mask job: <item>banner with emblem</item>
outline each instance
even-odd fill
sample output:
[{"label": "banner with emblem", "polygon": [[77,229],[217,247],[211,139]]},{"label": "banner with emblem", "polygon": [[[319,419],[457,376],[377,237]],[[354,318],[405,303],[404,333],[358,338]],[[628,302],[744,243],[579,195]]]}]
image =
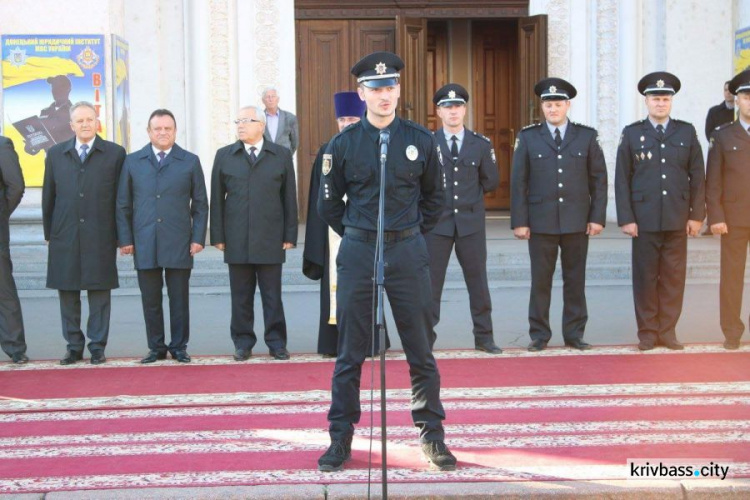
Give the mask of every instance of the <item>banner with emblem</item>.
[{"label": "banner with emblem", "polygon": [[746,27],[735,31],[734,69],[734,75],[746,69],[750,69],[750,27]]},{"label": "banner with emblem", "polygon": [[105,66],[104,35],[3,35],[0,41],[2,45],[3,135],[12,139],[20,160],[27,187],[38,187],[43,184],[45,153],[51,146],[74,137],[70,126],[69,111],[72,104],[79,101],[89,101],[96,107],[101,123],[98,134],[106,139]]},{"label": "banner with emblem", "polygon": [[114,90],[113,97],[113,114],[114,142],[123,146],[128,153],[131,153],[130,142],[130,124],[129,67],[129,45],[127,41],[121,38],[116,35],[112,35],[112,60],[113,86]]}]

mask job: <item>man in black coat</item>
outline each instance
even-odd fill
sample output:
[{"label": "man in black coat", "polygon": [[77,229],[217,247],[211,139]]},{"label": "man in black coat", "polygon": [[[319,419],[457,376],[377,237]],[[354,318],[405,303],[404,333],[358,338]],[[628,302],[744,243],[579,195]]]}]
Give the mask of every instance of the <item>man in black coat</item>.
[{"label": "man in black coat", "polygon": [[750,164],[750,70],[745,70],[734,77],[729,84],[730,93],[737,96],[738,121],[720,126],[712,135],[709,146],[706,186],[706,200],[709,224],[712,234],[721,234],[720,320],[721,327],[725,337],[724,348],[731,350],[738,349],[745,327],[741,319],[741,311],[747,253],[750,242]]},{"label": "man in black coat", "polygon": [[617,153],[615,187],[618,223],[624,233],[632,237],[632,273],[635,311],[638,326],[639,350],[649,350],[660,344],[675,351],[685,348],[676,338],[675,328],[681,313],[686,275],[687,237],[699,234],[705,214],[705,174],[701,147],[692,124],[670,117],[673,96],[679,91],[681,84],[676,76],[666,72],[654,72],[643,77],[638,84],[638,91],[644,95],[649,117],[624,127]]},{"label": "man in black coat", "polygon": [[440,318],[440,303],[449,259],[454,247],[463,272],[469,296],[475,349],[494,354],[502,354],[502,349],[496,345],[493,338],[492,309],[486,269],[487,252],[486,243],[484,194],[495,190],[500,182],[494,151],[489,139],[464,127],[464,121],[469,94],[461,85],[451,83],[444,86],[435,93],[433,100],[443,127],[434,133],[445,160],[445,207],[437,224],[425,237],[430,259],[434,324],[431,333],[431,342],[433,346],[437,336],[435,330]]},{"label": "man in black coat", "polygon": [[115,217],[115,205],[118,181],[126,153],[122,147],[98,137],[99,123],[94,106],[86,102],[79,102],[71,107],[71,126],[75,134],[73,139],[53,146],[46,157],[42,202],[44,233],[49,246],[47,277],[47,287],[59,290],[63,335],[67,343],[67,351],[60,364],[67,365],[82,359],[85,339],[80,327],[81,315],[80,290],[88,290],[89,314],[87,332],[92,365],[106,362],[104,353],[109,331],[111,289],[119,286],[116,264],[117,236]]},{"label": "man in black coat", "polygon": [[272,357],[281,360],[289,359],[287,348],[287,331],[281,295],[282,265],[285,261],[286,251],[296,245],[298,228],[296,186],[293,162],[290,150],[263,139],[265,120],[264,112],[255,107],[243,107],[239,112],[236,122],[239,141],[217,150],[213,168],[211,188],[211,244],[224,252],[224,261],[228,264],[232,299],[231,336],[235,346],[234,358],[239,361],[248,359],[256,342],[256,336],[253,328],[255,287],[259,285],[263,305],[265,329],[264,338]]},{"label": "man in black coat", "polygon": [[563,277],[563,338],[566,345],[583,351],[592,348],[583,338],[588,317],[585,293],[585,274],[589,237],[598,235],[605,225],[607,197],[607,170],[596,129],[567,120],[570,101],[578,93],[571,83],[559,78],[548,78],[537,83],[533,91],[541,98],[545,122],[527,127],[521,131],[514,146],[511,186],[511,224],[516,238],[529,240],[532,279],[529,309],[530,337],[529,352],[544,350],[551,337],[549,318],[552,283],[559,247]]},{"label": "man in black coat", "polygon": [[710,140],[711,135],[715,129],[721,125],[734,121],[735,113],[735,96],[730,92],[729,87],[730,82],[728,81],[724,83],[724,100],[719,104],[710,108],[707,114],[705,126],[705,132],[707,140]]},{"label": "man in black coat", "polygon": [[444,202],[439,148],[433,135],[421,126],[398,117],[395,112],[400,94],[399,71],[405,65],[398,56],[389,52],[374,52],[353,65],[351,72],[359,81],[358,95],[366,102],[367,113],[360,122],[347,128],[331,140],[323,158],[318,205],[320,217],[343,238],[337,258],[337,322],[340,334],[337,358],[332,380],[332,401],[328,415],[331,444],[318,461],[319,470],[329,472],[341,470],[351,456],[351,444],[355,425],[361,418],[360,385],[362,365],[373,344],[373,273],[380,194],[380,143],[389,142],[385,169],[386,180],[384,206],[384,284],[410,369],[412,390],[411,412],[414,425],[419,428],[422,452],[432,466],[441,470],[455,470],[456,460],[445,445],[442,421],[445,414],[440,398],[440,377],[430,344],[432,316],[429,257],[423,235],[434,227],[442,212]]},{"label": "man in black coat", "polygon": [[25,185],[17,154],[10,139],[0,136],[0,345],[2,349],[11,359],[13,363],[23,364],[28,362],[21,306],[12,272],[13,268],[9,248],[9,218],[20,202],[24,193]]},{"label": "man in black coat", "polygon": [[[335,266],[330,265],[332,259],[335,263],[335,257],[342,238],[322,220],[317,210],[317,203],[322,171],[322,159],[328,144],[324,143],[320,148],[312,168],[309,195],[303,261],[303,274],[313,280],[321,280],[320,297],[320,316],[317,352],[328,357],[335,357],[337,353],[338,337],[335,302],[331,300],[336,289],[331,287],[331,282],[335,282]],[[339,132],[350,125],[359,122],[365,111],[365,105],[356,92],[339,92],[334,95],[335,113]]]},{"label": "man in black coat", "polygon": [[[158,109],[151,114],[148,124],[149,144],[139,151],[128,155],[122,169],[118,191],[117,208],[118,238],[122,255],[133,255],[142,297],[149,353],[141,362],[150,363],[166,358],[167,351],[179,362],[187,363],[191,361],[187,351],[189,336],[189,282],[194,255],[202,251],[205,242],[208,217],[208,202],[203,171],[198,157],[175,144],[176,120],[170,110]],[[162,296],[163,280],[166,280],[170,306],[171,339],[168,347],[165,342]]]}]

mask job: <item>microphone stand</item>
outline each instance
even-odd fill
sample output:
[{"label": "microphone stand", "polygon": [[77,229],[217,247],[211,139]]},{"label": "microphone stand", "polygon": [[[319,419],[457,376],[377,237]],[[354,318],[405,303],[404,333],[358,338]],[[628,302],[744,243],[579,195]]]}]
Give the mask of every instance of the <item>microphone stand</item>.
[{"label": "microphone stand", "polygon": [[376,327],[379,343],[380,364],[381,430],[382,478],[382,498],[387,499],[387,452],[386,419],[386,399],[385,328],[384,305],[384,271],[385,267],[384,254],[385,196],[386,174],[386,161],[388,150],[389,132],[386,128],[380,131],[380,187],[378,213],[376,246],[375,279],[377,292],[376,307]]}]

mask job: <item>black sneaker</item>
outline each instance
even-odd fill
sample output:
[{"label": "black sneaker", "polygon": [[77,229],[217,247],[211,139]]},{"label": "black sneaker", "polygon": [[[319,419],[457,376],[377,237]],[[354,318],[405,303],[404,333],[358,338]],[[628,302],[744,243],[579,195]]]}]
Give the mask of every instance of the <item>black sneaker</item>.
[{"label": "black sneaker", "polygon": [[334,472],[342,470],[345,463],[351,459],[351,446],[352,438],[350,437],[343,440],[336,440],[332,441],[328,449],[318,460],[318,470],[325,472]]},{"label": "black sneaker", "polygon": [[443,440],[438,441],[428,441],[421,444],[422,451],[430,464],[434,468],[441,471],[452,471],[456,469],[457,459],[448,449]]}]

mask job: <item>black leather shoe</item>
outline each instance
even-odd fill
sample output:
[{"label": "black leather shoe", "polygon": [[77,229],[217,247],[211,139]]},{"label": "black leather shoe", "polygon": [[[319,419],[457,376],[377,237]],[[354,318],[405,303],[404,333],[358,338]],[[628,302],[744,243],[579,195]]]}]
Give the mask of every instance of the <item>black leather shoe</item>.
[{"label": "black leather shoe", "polygon": [[269,353],[274,359],[279,360],[288,360],[290,359],[290,355],[286,348],[282,348],[284,347],[278,349],[269,351]]},{"label": "black leather shoe", "polygon": [[73,364],[78,361],[82,360],[83,357],[82,352],[75,352],[70,350],[66,352],[66,354],[60,361],[60,365],[68,365]]},{"label": "black leather shoe", "polygon": [[547,346],[547,342],[539,339],[537,340],[533,340],[528,346],[527,350],[530,352],[536,352],[544,350]]},{"label": "black leather shoe", "polygon": [[162,360],[166,359],[166,352],[152,351],[148,352],[148,355],[139,361],[143,364],[148,364],[156,362],[158,360]]},{"label": "black leather shoe", "polygon": [[740,341],[738,340],[725,340],[723,344],[723,347],[728,350],[736,350],[740,348]]},{"label": "black leather shoe", "polygon": [[684,350],[684,345],[675,339],[676,340],[672,340],[660,341],[660,344],[665,347],[671,350]]},{"label": "black leather shoe", "polygon": [[101,351],[97,351],[91,354],[90,363],[93,365],[97,365],[102,364],[106,362],[106,358],[103,352]]},{"label": "black leather shoe", "polygon": [[433,468],[442,471],[454,471],[456,468],[457,459],[448,449],[443,440],[439,441],[430,441],[422,443],[421,447],[424,455]]},{"label": "black leather shoe", "polygon": [[655,346],[653,343],[645,341],[640,341],[638,345],[638,349],[642,351],[654,350]]},{"label": "black leather shoe", "polygon": [[484,352],[492,354],[500,354],[503,352],[501,348],[494,343],[495,342],[491,340],[482,344],[475,344],[475,350]]},{"label": "black leather shoe", "polygon": [[249,359],[252,355],[252,351],[248,349],[249,350],[241,349],[237,349],[234,354],[234,357],[233,355],[235,361],[245,361]]},{"label": "black leather shoe", "polygon": [[180,351],[176,351],[172,353],[172,358],[181,363],[189,363],[191,362],[191,358],[186,351],[182,350]]},{"label": "black leather shoe", "polygon": [[572,348],[583,351],[589,350],[593,349],[591,345],[580,339],[573,339],[568,341],[565,341],[565,345]]},{"label": "black leather shoe", "polygon": [[351,446],[352,438],[350,437],[343,440],[338,440],[332,441],[328,449],[318,460],[318,470],[324,472],[334,472],[342,470],[345,463],[349,461],[351,457]]},{"label": "black leather shoe", "polygon": [[29,362],[29,358],[23,353],[14,353],[11,357],[12,362],[15,364],[25,364]]}]

